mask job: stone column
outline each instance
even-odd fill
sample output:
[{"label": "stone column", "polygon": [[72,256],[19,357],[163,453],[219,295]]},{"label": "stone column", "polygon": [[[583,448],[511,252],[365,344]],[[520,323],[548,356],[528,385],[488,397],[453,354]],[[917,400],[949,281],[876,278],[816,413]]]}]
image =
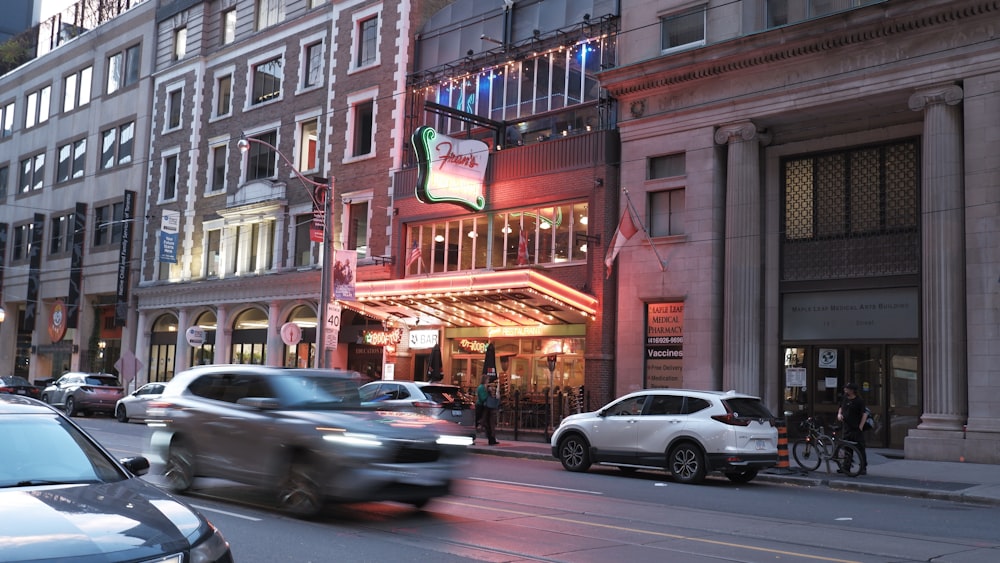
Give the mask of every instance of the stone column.
[{"label": "stone column", "polygon": [[190,367],[191,346],[187,343],[187,328],[189,327],[190,319],[189,311],[185,308],[181,308],[178,313],[178,331],[176,343],[176,348],[174,364],[174,374],[178,373]]},{"label": "stone column", "polygon": [[214,351],[214,364],[230,363],[232,356],[231,344],[232,328],[228,319],[228,310],[226,306],[220,304],[217,308],[216,315],[217,319],[216,336]]},{"label": "stone column", "polygon": [[[137,359],[142,363],[142,367],[135,375],[135,389],[150,381],[149,375],[151,370],[150,361],[150,313],[146,311],[139,311],[136,316],[136,322],[134,354]],[[122,347],[122,352],[126,351],[126,347]]]},{"label": "stone column", "polygon": [[764,394],[761,373],[762,344],[762,224],[760,146],[769,142],[769,135],[759,132],[750,120],[719,126],[715,134],[715,143],[728,145],[726,187],[725,255],[723,309],[723,389],[758,395]]},{"label": "stone column", "polygon": [[284,344],[281,338],[280,331],[282,323],[281,314],[281,304],[276,301],[269,302],[268,319],[268,327],[266,345],[266,365],[271,366],[282,366],[284,363]]},{"label": "stone column", "polygon": [[923,410],[918,430],[961,431],[967,415],[967,360],[965,250],[965,216],[963,166],[963,132],[961,110],[963,90],[955,84],[945,84],[918,90],[909,98],[910,110],[924,112],[922,148],[921,224],[922,234],[922,354]]}]

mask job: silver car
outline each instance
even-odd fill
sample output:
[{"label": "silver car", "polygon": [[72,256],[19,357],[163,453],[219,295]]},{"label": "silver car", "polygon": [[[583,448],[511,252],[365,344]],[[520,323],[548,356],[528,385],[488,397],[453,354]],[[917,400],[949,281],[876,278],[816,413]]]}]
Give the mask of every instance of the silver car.
[{"label": "silver car", "polygon": [[552,453],[568,471],[587,471],[593,462],[616,466],[626,471],[646,468],[666,470],[680,483],[698,483],[711,471],[720,471],[733,482],[744,483],[751,481],[759,471],[776,465],[778,432],[773,416],[759,398],[734,392],[670,389],[649,389],[628,394],[593,412],[572,415],[564,418],[551,437]]},{"label": "silver car", "polygon": [[320,512],[326,502],[398,501],[422,507],[435,497],[449,494],[473,440],[454,424],[411,413],[394,413],[362,407],[358,390],[363,378],[355,372],[240,365],[201,366],[176,374],[150,408],[148,424],[154,428],[150,450],[163,460],[166,485],[176,491],[188,490],[197,476],[220,478],[274,490],[279,508],[295,516],[310,516]]},{"label": "silver car", "polygon": [[475,432],[475,402],[457,386],[430,382],[398,381],[374,381],[360,387],[361,399],[368,405],[383,409],[406,412],[413,412],[456,423]]},{"label": "silver car", "polygon": [[95,412],[112,414],[119,399],[123,398],[123,388],[115,375],[104,373],[67,372],[44,389],[42,393],[42,400],[50,405],[62,407],[68,416],[74,416],[78,414],[86,415]]},{"label": "silver car", "polygon": [[159,381],[145,384],[133,392],[118,401],[115,408],[115,416],[119,422],[125,423],[132,419],[139,420],[144,420],[148,418],[147,413],[148,405],[153,401],[159,398],[166,384]]}]

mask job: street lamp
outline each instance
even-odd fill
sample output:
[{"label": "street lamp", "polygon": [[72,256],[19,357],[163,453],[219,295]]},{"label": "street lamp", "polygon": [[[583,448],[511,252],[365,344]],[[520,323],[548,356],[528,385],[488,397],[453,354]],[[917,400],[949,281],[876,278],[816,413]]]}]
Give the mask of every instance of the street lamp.
[{"label": "street lamp", "polygon": [[[242,133],[237,146],[244,157],[248,152],[252,143],[257,143],[271,150],[285,162],[298,179],[304,183],[320,189],[323,196],[323,209],[324,217],[322,250],[323,254],[323,263],[321,269],[320,303],[318,310],[316,353],[315,364],[317,368],[324,368],[329,365],[326,356],[327,326],[331,313],[331,303],[330,262],[333,250],[331,237],[333,232],[332,199],[334,188],[335,179],[331,176],[328,183],[318,182],[308,178],[299,172],[291,161],[280,151],[276,147],[265,141],[254,137],[247,137]],[[314,204],[317,203],[315,194],[311,194]]]}]

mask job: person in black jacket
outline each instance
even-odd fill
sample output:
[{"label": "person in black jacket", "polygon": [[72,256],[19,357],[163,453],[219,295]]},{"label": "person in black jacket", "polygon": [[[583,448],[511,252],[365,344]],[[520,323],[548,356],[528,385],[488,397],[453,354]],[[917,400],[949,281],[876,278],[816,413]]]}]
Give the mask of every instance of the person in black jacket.
[{"label": "person in black jacket", "polygon": [[848,382],[844,387],[844,395],[836,418],[843,424],[844,438],[857,444],[861,457],[861,466],[860,475],[866,474],[867,466],[867,460],[864,435],[864,430],[868,415],[864,401],[857,393],[858,387],[854,382]]}]

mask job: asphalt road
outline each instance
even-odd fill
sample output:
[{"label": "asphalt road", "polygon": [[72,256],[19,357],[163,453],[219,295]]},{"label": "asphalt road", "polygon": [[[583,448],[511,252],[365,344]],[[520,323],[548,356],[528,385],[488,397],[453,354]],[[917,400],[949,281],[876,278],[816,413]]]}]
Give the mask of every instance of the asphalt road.
[{"label": "asphalt road", "polygon": [[[260,491],[222,481],[203,481],[187,500],[201,509],[225,534],[238,561],[431,561],[665,561],[676,562],[741,561],[976,562],[1000,560],[1000,508],[759,482],[739,486],[720,478],[699,486],[676,485],[666,475],[650,471],[627,475],[613,469],[598,469],[582,474],[565,473],[557,462],[473,455],[453,495],[433,502],[423,511],[390,503],[369,503],[334,508],[315,521],[300,521],[283,516],[271,508],[268,496]],[[76,418],[118,457],[145,453],[149,430],[141,424],[121,424],[108,417]]]}]

